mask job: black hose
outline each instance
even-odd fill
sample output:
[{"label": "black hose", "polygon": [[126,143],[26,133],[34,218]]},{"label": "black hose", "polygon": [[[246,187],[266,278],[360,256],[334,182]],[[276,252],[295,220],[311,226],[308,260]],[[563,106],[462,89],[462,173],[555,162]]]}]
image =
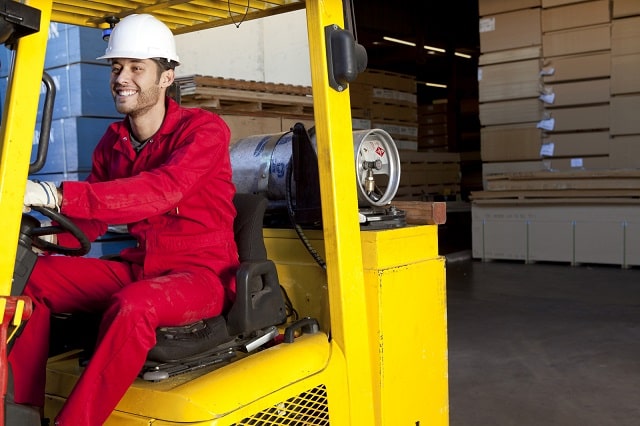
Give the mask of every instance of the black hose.
[{"label": "black hose", "polygon": [[286,197],[288,215],[291,223],[299,238],[307,250],[322,269],[326,271],[327,268],[326,263],[319,253],[314,248],[304,233],[303,229],[296,223],[292,199],[292,187],[291,183],[293,174],[292,163],[292,158],[290,158],[286,171],[285,199]]}]

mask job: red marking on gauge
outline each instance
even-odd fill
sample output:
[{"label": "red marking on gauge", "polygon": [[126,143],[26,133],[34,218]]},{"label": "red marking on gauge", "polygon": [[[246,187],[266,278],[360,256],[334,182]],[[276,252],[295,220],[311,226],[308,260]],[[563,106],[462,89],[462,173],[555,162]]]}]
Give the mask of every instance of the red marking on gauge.
[{"label": "red marking on gauge", "polygon": [[381,157],[383,157],[384,156],[385,152],[384,148],[383,148],[379,146],[376,149],[376,153]]}]

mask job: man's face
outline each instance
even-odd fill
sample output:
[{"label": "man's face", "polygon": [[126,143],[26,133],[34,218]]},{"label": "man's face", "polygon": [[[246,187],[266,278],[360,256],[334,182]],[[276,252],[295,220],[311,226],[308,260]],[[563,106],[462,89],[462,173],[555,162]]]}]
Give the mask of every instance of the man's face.
[{"label": "man's face", "polygon": [[128,114],[133,117],[142,115],[157,105],[164,102],[164,95],[163,85],[168,73],[172,73],[172,70],[159,72],[158,65],[152,59],[133,59],[117,58],[112,60],[110,85],[116,109],[119,113]]}]

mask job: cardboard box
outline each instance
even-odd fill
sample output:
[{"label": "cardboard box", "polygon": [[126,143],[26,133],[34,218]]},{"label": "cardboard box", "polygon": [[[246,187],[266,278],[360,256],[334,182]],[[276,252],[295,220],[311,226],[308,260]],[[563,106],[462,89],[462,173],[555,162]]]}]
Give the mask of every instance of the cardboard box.
[{"label": "cardboard box", "polygon": [[640,120],[637,113],[640,111],[640,94],[637,95],[622,95],[611,97],[610,131],[611,135],[619,135],[640,134]]},{"label": "cardboard box", "polygon": [[383,88],[416,94],[417,89],[415,76],[408,75],[381,70],[368,69],[364,72],[359,74],[355,83],[366,84],[376,88]]},{"label": "cardboard box", "polygon": [[536,7],[540,7],[541,3],[541,0],[479,0],[478,4],[480,17],[492,14],[500,13]]},{"label": "cardboard box", "polygon": [[441,102],[443,103],[422,104],[418,106],[418,112],[420,115],[427,114],[442,113],[446,113],[448,108],[448,102]]},{"label": "cardboard box", "polygon": [[391,136],[395,139],[408,140],[415,141],[418,137],[418,126],[405,123],[398,122],[382,121],[372,121],[372,128],[379,128],[386,131]]},{"label": "cardboard box", "polygon": [[[45,57],[44,68],[49,69],[79,62],[107,65],[109,63],[104,60],[97,60],[96,58],[104,54],[107,45],[102,38],[102,33],[100,29],[90,28],[51,22],[49,29],[48,38]],[[2,45],[0,48],[0,77],[7,77],[10,69],[9,65],[14,52]]]},{"label": "cardboard box", "polygon": [[611,55],[609,51],[604,52],[593,53],[545,58],[543,68],[543,80],[545,83],[595,79],[611,76]]},{"label": "cardboard box", "polygon": [[417,107],[411,107],[403,105],[390,104],[386,103],[373,102],[370,107],[370,118],[373,120],[389,120],[409,123],[412,124],[417,124]]},{"label": "cardboard box", "polygon": [[544,91],[546,95],[553,94],[553,103],[545,103],[545,108],[550,108],[582,105],[608,103],[610,95],[610,78],[605,79],[591,80],[587,80],[575,82],[566,82],[554,84],[548,84],[544,86]]},{"label": "cardboard box", "polygon": [[540,152],[542,136],[541,130],[537,128],[535,124],[523,124],[519,125],[491,126],[481,128],[481,154],[482,160],[488,162],[497,161],[533,160],[540,158]]},{"label": "cardboard box", "polygon": [[480,48],[482,53],[539,45],[541,44],[540,16],[540,9],[536,8],[498,14],[481,18],[479,23],[480,39]]},{"label": "cardboard box", "polygon": [[483,126],[507,124],[538,122],[543,117],[543,110],[542,103],[536,98],[531,99],[515,100],[485,103],[480,104],[480,121]]},{"label": "cardboard box", "polygon": [[503,100],[529,98],[538,96],[540,89],[540,59],[529,60],[490,65],[479,67],[478,71],[479,91],[479,102],[487,102]]},{"label": "cardboard box", "polygon": [[640,53],[635,54],[616,56],[612,57],[612,61],[611,90],[611,94],[618,95],[616,94],[640,93]]},{"label": "cardboard box", "polygon": [[500,203],[485,203],[478,201],[472,202],[472,254],[474,258],[485,259],[514,259],[526,261],[545,261],[568,262],[572,264],[584,263],[607,264],[626,266],[640,264],[640,251],[637,246],[640,239],[640,204],[622,204],[614,202],[601,202],[590,204],[574,204],[567,200],[557,199],[536,203],[514,200],[506,200]]},{"label": "cardboard box", "polygon": [[547,8],[559,6],[584,2],[589,0],[542,0],[541,2],[543,8]]},{"label": "cardboard box", "polygon": [[245,115],[239,115],[221,114],[220,116],[227,124],[231,131],[231,145],[239,140],[250,136],[268,134],[274,134],[282,132],[282,121],[280,117],[268,117]]},{"label": "cardboard box", "polygon": [[576,156],[565,158],[553,158],[544,160],[550,171],[564,171],[587,170],[601,170],[610,168],[610,163],[608,155],[604,156],[586,157]]},{"label": "cardboard box", "polygon": [[355,82],[349,84],[350,103],[352,108],[368,108],[372,102],[373,92],[373,86],[366,84]]},{"label": "cardboard box", "polygon": [[418,150],[427,150],[437,148],[448,148],[448,135],[419,135],[418,144]]},{"label": "cardboard box", "polygon": [[446,135],[448,130],[446,123],[442,123],[438,124],[420,124],[419,126],[418,133],[419,137],[427,136],[431,136]]},{"label": "cardboard box", "polygon": [[600,131],[598,132],[584,132],[562,133],[555,134],[553,133],[547,133],[543,138],[541,152],[547,157],[573,157],[596,156],[605,156],[610,154],[610,137],[608,131]]},{"label": "cardboard box", "polygon": [[619,18],[637,15],[640,15],[640,3],[636,0],[613,0],[613,18]]},{"label": "cardboard box", "polygon": [[607,50],[611,49],[611,43],[610,24],[601,24],[596,26],[583,27],[565,30],[555,31],[543,34],[542,38],[543,54],[545,58],[559,56]]},{"label": "cardboard box", "polygon": [[419,116],[419,125],[424,125],[443,124],[447,123],[447,118],[448,118],[446,113],[437,113],[433,114],[423,115]]},{"label": "cardboard box", "polygon": [[611,21],[609,5],[609,0],[598,0],[545,9],[541,11],[541,27],[543,33],[579,27],[608,23]]},{"label": "cardboard box", "polygon": [[[56,88],[56,94],[53,112],[53,119],[81,116],[87,116],[109,118],[120,118],[121,114],[116,111],[109,84],[111,69],[109,65],[82,63],[77,63],[52,69],[47,71],[53,80]],[[44,105],[45,87],[42,83],[37,115],[37,121],[42,121],[42,112]],[[3,103],[6,96],[8,78],[3,76],[0,80],[0,97]]]},{"label": "cardboard box", "polygon": [[486,187],[484,183],[488,176],[511,173],[534,172],[549,170],[550,164],[541,160],[531,160],[529,161],[494,162],[483,162],[482,167],[483,186]]},{"label": "cardboard box", "polygon": [[616,136],[610,139],[609,147],[610,147],[609,155],[611,168],[617,169],[634,168],[640,168],[640,135],[630,135],[628,136]]},{"label": "cardboard box", "polygon": [[623,55],[636,53],[640,53],[640,43],[637,42],[640,38],[640,16],[636,17],[613,20],[611,31],[611,51],[612,55]]},{"label": "cardboard box", "polygon": [[87,63],[108,64],[107,60],[97,60],[96,58],[103,55],[107,46],[106,42],[102,39],[102,30],[100,29],[76,26],[51,22],[50,26],[44,65],[46,69],[63,66],[69,64],[81,62]]},{"label": "cardboard box", "polygon": [[531,59],[540,59],[542,56],[542,45],[536,45],[527,47],[502,51],[490,52],[484,53],[479,56],[479,66],[490,65],[520,61]]},{"label": "cardboard box", "polygon": [[584,106],[564,108],[556,108],[548,111],[548,113],[555,121],[553,132],[564,132],[581,131],[605,129],[609,128],[609,117],[610,107],[608,103],[604,105],[588,106]]}]

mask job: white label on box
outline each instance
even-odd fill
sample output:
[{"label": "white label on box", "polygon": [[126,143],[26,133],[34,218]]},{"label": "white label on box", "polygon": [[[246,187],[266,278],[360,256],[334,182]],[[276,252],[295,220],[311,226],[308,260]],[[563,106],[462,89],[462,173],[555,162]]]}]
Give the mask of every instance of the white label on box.
[{"label": "white label on box", "polygon": [[554,147],[555,147],[553,142],[548,142],[550,143],[546,143],[542,144],[540,151],[540,156],[543,157],[549,157],[553,156],[554,152]]},{"label": "white label on box", "polygon": [[540,75],[543,76],[550,76],[555,74],[555,68],[551,67],[545,67],[540,71]]},{"label": "white label on box", "polygon": [[495,31],[495,17],[489,17],[491,18],[486,18],[480,19],[479,24],[479,33]]},{"label": "white label on box", "polygon": [[551,131],[554,129],[555,125],[555,119],[553,118],[547,118],[549,119],[544,119],[539,122],[536,127],[544,130]]},{"label": "white label on box", "polygon": [[555,100],[555,93],[551,92],[552,93],[544,93],[538,98],[541,100],[545,103],[548,104],[553,104]]},{"label": "white label on box", "polygon": [[371,129],[371,121],[367,119],[353,118],[352,119],[352,125],[353,129]]},{"label": "white label on box", "polygon": [[583,166],[583,159],[581,158],[572,158],[570,161],[570,166],[573,168],[582,168]]}]

